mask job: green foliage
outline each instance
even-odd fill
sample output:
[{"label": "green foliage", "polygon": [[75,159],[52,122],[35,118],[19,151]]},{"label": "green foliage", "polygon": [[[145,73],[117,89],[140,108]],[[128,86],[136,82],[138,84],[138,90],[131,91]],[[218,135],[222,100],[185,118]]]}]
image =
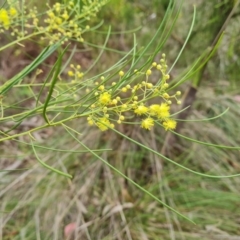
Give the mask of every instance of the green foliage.
[{"label": "green foliage", "polygon": [[[223,35],[223,28],[240,1],[223,1],[220,5],[216,1],[189,9],[185,2],[173,1],[152,2],[114,1],[105,6],[108,1],[83,1],[75,0],[49,4],[43,11],[36,8],[21,8],[13,1],[2,7],[0,14],[1,31],[11,40],[5,45],[0,47],[0,51],[26,47],[30,41],[37,43],[41,51],[26,67],[13,77],[1,83],[0,149],[3,158],[8,158],[12,168],[19,168],[22,172],[0,172],[6,179],[0,194],[3,199],[2,212],[4,216],[4,239],[10,239],[13,233],[15,239],[64,239],[62,228],[70,222],[78,223],[80,231],[75,231],[76,239],[144,239],[159,239],[159,235],[166,239],[209,239],[207,231],[203,233],[201,229],[210,228],[235,235],[239,234],[234,213],[239,199],[239,177],[239,167],[237,159],[240,143],[236,135],[238,124],[236,117],[238,98],[228,95],[223,99],[224,90],[220,89],[216,79],[222,70],[215,74],[217,66],[216,58],[223,59],[222,44],[229,43],[227,60],[235,57],[236,37],[230,43],[226,39],[229,29]],[[188,112],[189,105],[187,93],[180,101],[181,92],[177,88],[187,89],[185,83],[191,79],[200,99],[193,98],[194,112]],[[135,31],[139,32],[127,38],[125,51],[121,51],[121,46],[109,44],[121,35]],[[90,66],[81,65],[78,55],[94,49]],[[151,24],[143,20],[155,13],[161,22]],[[203,78],[208,74],[213,80],[210,86]],[[231,82],[229,89],[233,89],[237,82],[224,80],[224,84]],[[175,33],[179,34],[181,44],[174,43]],[[185,110],[188,114],[182,119],[178,119]],[[182,104],[182,109],[177,108],[174,103]],[[228,61],[225,74],[230,72]],[[218,219],[223,219],[226,224],[218,223]],[[231,219],[224,218],[232,212]],[[11,216],[16,216],[16,222],[11,220]],[[218,17],[223,9],[224,17]],[[137,29],[141,23],[144,30]],[[139,40],[145,29],[147,33]],[[230,76],[237,76],[236,70]],[[108,23],[112,23],[112,33]],[[54,60],[47,62],[55,54]],[[96,15],[104,5],[103,11]],[[108,24],[102,25],[102,19]],[[130,46],[129,39],[134,41]],[[39,164],[47,168],[40,168]]]}]

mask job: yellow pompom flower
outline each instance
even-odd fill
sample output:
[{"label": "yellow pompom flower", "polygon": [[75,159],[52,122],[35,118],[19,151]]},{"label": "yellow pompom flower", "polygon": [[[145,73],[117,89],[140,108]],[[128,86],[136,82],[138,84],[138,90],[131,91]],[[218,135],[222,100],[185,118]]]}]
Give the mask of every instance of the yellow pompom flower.
[{"label": "yellow pompom flower", "polygon": [[69,17],[69,16],[66,10],[62,15],[62,16],[66,21]]},{"label": "yellow pompom flower", "polygon": [[163,127],[164,125],[165,130],[172,130],[176,128],[177,122],[175,120],[171,119],[167,119],[167,120],[163,122]]},{"label": "yellow pompom flower", "polygon": [[121,72],[120,70],[119,75],[121,78],[124,74],[124,72],[122,71]]},{"label": "yellow pompom flower", "polygon": [[9,10],[9,14],[10,16],[14,16],[17,15],[17,10],[15,8],[11,7]]},{"label": "yellow pompom flower", "polygon": [[141,127],[146,129],[149,130],[154,126],[154,119],[153,119],[150,117],[147,118],[142,120],[141,125]]},{"label": "yellow pompom flower", "polygon": [[102,91],[105,89],[104,85],[101,85],[101,87],[100,85],[98,89]]},{"label": "yellow pompom flower", "polygon": [[74,76],[74,75],[73,71],[68,71],[68,76]]},{"label": "yellow pompom flower", "polygon": [[122,89],[122,93],[123,91],[124,93],[127,92],[127,88],[125,87],[123,87]]},{"label": "yellow pompom flower", "polygon": [[109,127],[113,128],[114,126],[115,125],[111,124],[109,120],[107,119],[109,118],[104,117],[102,118],[100,118],[98,123],[96,124],[99,128],[101,131],[106,131]]},{"label": "yellow pompom flower", "polygon": [[169,113],[170,107],[165,103],[160,104],[162,105],[156,104],[154,104],[150,106],[150,114],[159,118],[160,119],[164,119],[169,117],[170,115],[170,111]]},{"label": "yellow pompom flower", "polygon": [[137,115],[142,115],[147,113],[148,112],[148,108],[145,106],[141,105],[137,107],[134,111]]},{"label": "yellow pompom flower", "polygon": [[154,104],[149,107],[150,111],[150,114],[153,116],[157,116],[160,111],[161,111],[160,106],[161,105],[155,104]]},{"label": "yellow pompom flower", "polygon": [[148,76],[152,74],[152,72],[149,68],[146,72],[147,77]]},{"label": "yellow pompom flower", "polygon": [[94,122],[92,118],[93,117],[88,117],[87,119],[88,121],[88,123],[91,127],[94,123]]},{"label": "yellow pompom flower", "polygon": [[3,9],[1,9],[0,12],[0,24],[2,23],[4,25],[5,29],[8,29],[10,24],[10,20],[7,10]]},{"label": "yellow pompom flower", "polygon": [[102,105],[106,105],[110,103],[111,101],[111,94],[107,92],[102,93],[99,97],[99,101]]}]

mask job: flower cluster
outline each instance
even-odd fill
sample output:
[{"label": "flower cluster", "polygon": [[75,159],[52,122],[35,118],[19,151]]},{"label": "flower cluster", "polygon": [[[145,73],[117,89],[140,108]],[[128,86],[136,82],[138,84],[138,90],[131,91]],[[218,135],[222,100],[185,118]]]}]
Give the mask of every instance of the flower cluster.
[{"label": "flower cluster", "polygon": [[[88,106],[88,110],[86,115],[89,125],[96,125],[100,130],[104,131],[110,128],[114,128],[115,124],[128,123],[133,119],[140,119],[139,125],[140,124],[142,128],[149,130],[157,123],[159,123],[163,126],[165,130],[172,130],[176,128],[176,121],[171,117],[170,108],[172,103],[171,99],[176,99],[177,103],[182,103],[176,98],[182,94],[178,90],[174,95],[170,95],[167,93],[169,76],[167,72],[167,66],[165,57],[164,53],[159,63],[154,62],[150,68],[143,72],[136,70],[128,78],[123,71],[119,71],[119,80],[108,85],[109,80],[102,76],[99,80],[94,82],[90,91],[88,85],[88,91],[92,93],[91,102]],[[151,74],[154,69],[161,72],[161,78],[155,84],[151,79]],[[70,70],[67,75],[76,77],[77,71],[73,72]],[[150,103],[150,99],[156,99],[154,100],[160,103]],[[144,77],[144,82],[138,79]]]},{"label": "flower cluster", "polygon": [[77,82],[75,81],[81,79],[84,75],[83,71],[82,73],[81,71],[81,67],[82,66],[78,65],[75,67],[72,63],[70,66],[71,70],[68,71],[68,75],[71,77],[73,77],[75,78],[71,81],[73,82]]},{"label": "flower cluster", "polygon": [[16,36],[18,40],[19,39],[29,36],[34,37],[32,36],[41,35],[41,40],[46,40],[50,44],[60,41],[64,43],[71,39],[75,40],[79,42],[83,42],[84,40],[82,34],[90,30],[90,26],[87,24],[82,24],[91,19],[91,16],[95,16],[102,6],[106,4],[108,0],[96,0],[92,1],[85,1],[82,4],[74,3],[74,1],[66,1],[65,3],[61,3],[57,2],[53,6],[47,5],[48,10],[42,13],[35,7],[28,9],[25,5],[22,9],[21,14],[16,10],[20,8],[19,7],[17,1],[12,2],[8,10],[3,8],[0,11],[0,29],[2,33],[6,30],[10,30],[12,36]]},{"label": "flower cluster", "polygon": [[12,7],[11,6],[8,10],[4,9],[5,8],[0,9],[0,31],[3,32],[5,31],[3,30],[8,30],[15,18],[17,18],[17,12],[16,8]]}]

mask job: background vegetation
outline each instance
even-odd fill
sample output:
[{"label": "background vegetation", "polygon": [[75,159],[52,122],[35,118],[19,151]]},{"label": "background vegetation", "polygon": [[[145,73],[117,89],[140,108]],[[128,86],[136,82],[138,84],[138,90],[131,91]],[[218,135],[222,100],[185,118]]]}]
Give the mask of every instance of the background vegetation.
[{"label": "background vegetation", "polygon": [[[111,131],[103,132],[87,125],[86,121],[77,119],[71,122],[71,127],[81,133],[80,140],[90,148],[99,150],[102,158],[173,208],[196,223],[195,225],[174,213],[138,189],[116,173],[74,141],[61,128],[47,128],[32,135],[46,149],[38,148],[38,155],[49,165],[73,175],[72,181],[42,167],[36,159],[31,147],[21,144],[17,141],[5,141],[0,143],[0,169],[15,170],[19,168],[28,169],[23,171],[0,171],[0,238],[6,240],[15,239],[50,239],[59,240],[63,239],[146,240],[164,239],[179,240],[212,240],[217,239],[236,240],[240,239],[240,177],[215,179],[196,175],[172,164]],[[194,14],[193,1],[196,6],[196,18],[193,29],[186,45],[171,73],[171,83],[175,84],[182,74],[201,56],[206,59],[204,66],[185,80],[179,87],[184,94],[181,106],[175,106],[176,111],[190,105],[186,112],[180,113],[177,132],[199,141],[228,146],[240,146],[239,130],[240,104],[240,85],[239,78],[240,60],[239,33],[240,19],[239,1],[227,0],[184,0],[181,10],[175,25],[167,39],[156,59],[157,61],[164,52],[167,56],[168,65],[172,66],[186,41]],[[90,19],[93,25],[105,20],[103,24],[95,31],[87,33],[84,37],[90,43],[72,44],[76,51],[71,61],[82,66],[85,72],[94,63],[105,42],[108,29],[111,24],[111,34],[100,60],[89,73],[93,76],[109,68],[132,48],[135,33],[138,47],[146,46],[153,37],[166,13],[169,1],[165,0],[139,1],[115,0],[109,2],[99,13],[96,18]],[[239,173],[240,169],[239,150],[206,146],[177,136],[158,128],[148,132],[136,126],[122,126],[121,132],[160,153],[172,159],[177,163],[201,173],[224,176]],[[1,84],[16,74],[33,60],[42,50],[37,41],[27,42],[24,52],[18,52],[14,47],[1,53]],[[21,101],[21,108],[9,109],[9,114],[29,107],[32,103],[28,89],[15,87],[9,102]],[[33,116],[19,126],[16,132],[30,129],[42,123],[44,119]],[[168,18],[164,28],[171,31],[171,24],[177,16],[177,12]],[[212,117],[222,114],[227,108],[228,112],[219,118],[209,121],[193,121]],[[4,131],[12,127],[13,122],[1,123],[0,130]],[[47,68],[55,62],[51,58],[43,65]],[[158,43],[156,38],[149,51],[153,52]],[[7,41],[11,36],[1,36],[2,42]],[[27,82],[37,76],[27,75]],[[69,60],[70,51],[62,61]],[[72,234],[65,233],[70,228],[74,229]],[[214,49],[211,56],[205,50]],[[14,140],[26,141],[24,136]],[[39,2],[32,1],[33,5],[41,5]],[[37,81],[42,82],[43,78],[39,77]],[[148,54],[141,61],[146,61]],[[99,149],[109,149],[104,152]]]}]

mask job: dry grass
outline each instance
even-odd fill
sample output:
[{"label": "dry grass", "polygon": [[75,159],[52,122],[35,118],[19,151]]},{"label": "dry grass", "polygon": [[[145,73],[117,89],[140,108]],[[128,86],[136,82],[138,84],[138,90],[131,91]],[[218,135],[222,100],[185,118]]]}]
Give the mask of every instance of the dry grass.
[{"label": "dry grass", "polygon": [[[88,153],[72,153],[82,150],[78,143],[74,143],[60,128],[47,140],[40,144],[60,149],[67,149],[67,152],[50,151],[42,149],[38,149],[39,156],[49,164],[57,168],[74,174],[74,179],[70,181],[41,167],[27,147],[19,143],[13,147],[12,164],[20,163],[25,167],[29,167],[29,170],[22,172],[1,173],[1,219],[2,239],[64,239],[64,227],[70,223],[76,223],[75,239],[187,239],[239,239],[239,216],[237,212],[239,208],[239,178],[225,179],[210,179],[196,176],[167,163],[146,151],[142,150],[111,133],[107,134],[100,134],[97,130],[86,128],[84,123],[75,122],[74,127],[82,133],[81,139],[90,147],[94,149],[105,148],[113,148],[111,152],[105,151],[100,154],[106,160],[170,205],[196,222],[197,226],[189,223],[170,212],[129,184]],[[186,123],[181,132],[191,137],[220,144],[233,145],[239,145],[239,140],[237,136],[231,135],[238,122],[234,110],[237,105],[231,98],[221,98],[216,102],[217,96],[211,96],[215,98],[216,106],[211,105],[211,113],[208,106],[212,99],[208,98],[195,103],[197,111],[192,113],[193,118],[217,114],[226,106],[231,105],[231,110],[214,124],[210,122],[196,123]],[[238,151],[232,151],[210,148],[193,143],[187,143],[183,142],[181,151],[178,156],[173,157],[175,161],[196,170],[217,175],[228,175],[239,171]],[[165,133],[152,133],[151,138],[146,138],[144,131],[134,129],[126,129],[126,134],[160,152]],[[9,161],[1,161],[1,169],[7,168],[10,160],[8,151],[0,157]]]}]

